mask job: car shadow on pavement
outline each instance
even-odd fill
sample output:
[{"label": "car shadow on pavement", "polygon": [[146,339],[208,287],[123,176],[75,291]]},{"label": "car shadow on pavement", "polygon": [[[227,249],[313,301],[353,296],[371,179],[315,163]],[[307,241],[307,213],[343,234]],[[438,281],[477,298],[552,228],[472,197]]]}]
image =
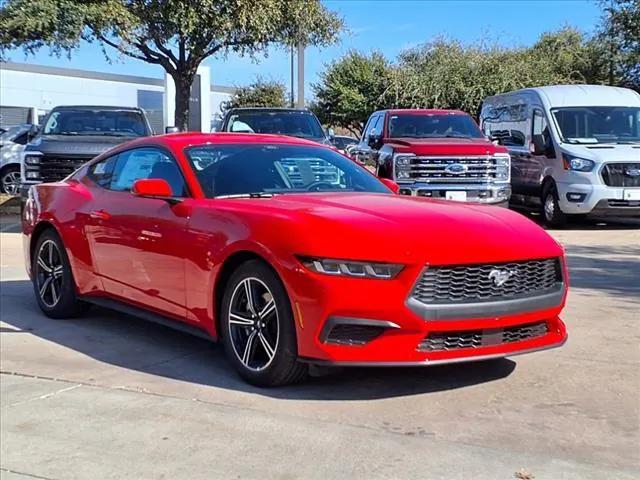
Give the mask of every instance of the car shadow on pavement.
[{"label": "car shadow on pavement", "polygon": [[595,290],[594,295],[603,292],[628,298],[640,296],[640,241],[638,245],[630,246],[619,246],[597,245],[588,246],[580,245],[574,245],[567,248],[567,259],[570,281],[570,288],[590,289]]},{"label": "car shadow on pavement", "polygon": [[[28,281],[2,281],[2,320],[9,326],[3,327],[2,336],[26,332],[102,362],[140,372],[196,384],[256,394],[280,399],[329,400],[362,400],[379,399],[444,391],[488,382],[505,378],[515,370],[516,362],[507,359],[421,368],[343,368],[317,372],[301,384],[279,388],[261,389],[247,384],[237,376],[225,359],[222,346],[166,327],[108,310],[95,307],[77,319],[65,320],[52,320],[42,315],[33,298],[32,287]],[[74,376],[73,381],[83,381]],[[101,379],[94,379],[99,385]]]}]

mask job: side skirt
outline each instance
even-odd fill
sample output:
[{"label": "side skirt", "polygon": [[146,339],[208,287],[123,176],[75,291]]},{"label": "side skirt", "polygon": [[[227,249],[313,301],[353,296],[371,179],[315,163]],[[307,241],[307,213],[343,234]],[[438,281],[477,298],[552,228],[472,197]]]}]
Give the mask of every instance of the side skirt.
[{"label": "side skirt", "polygon": [[85,302],[126,314],[176,330],[214,342],[218,340],[213,337],[205,330],[164,316],[129,304],[108,298],[89,296],[82,296],[78,298]]}]

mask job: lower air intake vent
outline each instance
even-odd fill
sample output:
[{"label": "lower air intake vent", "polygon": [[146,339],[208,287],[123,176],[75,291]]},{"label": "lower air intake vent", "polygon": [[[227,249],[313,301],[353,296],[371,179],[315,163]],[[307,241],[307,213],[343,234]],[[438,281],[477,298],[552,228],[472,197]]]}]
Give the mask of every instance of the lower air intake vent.
[{"label": "lower air intake vent", "polygon": [[546,322],[537,322],[537,323],[494,329],[461,331],[455,332],[435,332],[428,335],[418,346],[418,351],[442,351],[475,348],[514,342],[531,339],[545,335],[549,331]]},{"label": "lower air intake vent", "polygon": [[383,327],[365,325],[339,324],[333,327],[326,338],[325,343],[344,345],[363,345],[373,340],[382,334],[387,329]]}]

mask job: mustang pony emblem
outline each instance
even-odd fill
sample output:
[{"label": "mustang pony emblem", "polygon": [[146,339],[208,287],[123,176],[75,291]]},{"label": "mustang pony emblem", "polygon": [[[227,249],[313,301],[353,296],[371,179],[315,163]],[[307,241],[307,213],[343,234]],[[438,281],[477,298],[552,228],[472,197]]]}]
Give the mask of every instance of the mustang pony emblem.
[{"label": "mustang pony emblem", "polygon": [[517,274],[517,272],[513,270],[507,270],[493,269],[489,274],[488,278],[492,280],[497,287],[504,285],[509,279]]}]

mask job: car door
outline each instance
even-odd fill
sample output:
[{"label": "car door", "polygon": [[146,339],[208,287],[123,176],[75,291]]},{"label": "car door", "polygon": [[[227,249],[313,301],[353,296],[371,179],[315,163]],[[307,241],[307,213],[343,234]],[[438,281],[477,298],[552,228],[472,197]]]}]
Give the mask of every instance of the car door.
[{"label": "car door", "polygon": [[[541,109],[537,107],[533,109],[531,131],[531,144],[530,153],[523,158],[523,171],[527,190],[533,194],[539,195],[546,168],[553,160],[555,156],[553,145],[548,122],[544,113]],[[540,138],[543,147],[539,152],[535,148],[535,138]]]},{"label": "car door", "polygon": [[379,121],[385,116],[382,114],[373,114],[369,120],[365,128],[361,139],[354,151],[356,161],[366,166],[372,167],[376,168],[375,161],[375,156],[376,152],[371,148],[368,142],[369,135],[373,132],[381,133],[380,129],[383,122]]},{"label": "car door", "polygon": [[180,203],[170,203],[161,199],[135,196],[130,193],[131,187],[136,180],[148,178],[160,178],[169,182],[175,197],[186,197],[188,192],[179,165],[169,153],[157,147],[142,147],[119,153],[107,186],[96,198],[89,216],[87,237],[89,241],[96,270],[107,293],[117,298],[179,318],[184,318],[186,305],[184,263],[186,246],[184,240],[188,218],[186,207]]}]

